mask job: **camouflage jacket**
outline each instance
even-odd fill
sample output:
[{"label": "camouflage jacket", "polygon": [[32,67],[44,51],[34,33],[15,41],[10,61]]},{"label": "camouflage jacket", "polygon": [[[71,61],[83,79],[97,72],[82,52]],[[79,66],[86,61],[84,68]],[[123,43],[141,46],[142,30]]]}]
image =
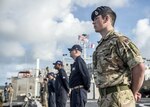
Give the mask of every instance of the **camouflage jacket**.
[{"label": "camouflage jacket", "polygon": [[126,37],[121,34],[117,33],[113,31],[111,31],[103,38],[102,38],[93,54],[93,63],[94,75],[95,83],[101,88],[112,86],[119,84],[128,84],[129,86],[131,79],[131,69],[138,64],[142,62],[143,62],[143,60],[141,56],[137,47]]},{"label": "camouflage jacket", "polygon": [[2,107],[3,101],[2,92],[0,92],[0,107]]}]

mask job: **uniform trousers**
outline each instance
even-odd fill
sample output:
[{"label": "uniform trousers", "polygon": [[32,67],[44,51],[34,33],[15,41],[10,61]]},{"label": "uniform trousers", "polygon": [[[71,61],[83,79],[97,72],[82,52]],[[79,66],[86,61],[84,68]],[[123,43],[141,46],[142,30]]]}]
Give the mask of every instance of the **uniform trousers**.
[{"label": "uniform trousers", "polygon": [[58,93],[56,93],[56,107],[66,107],[67,99],[68,97],[66,91],[62,91]]},{"label": "uniform trousers", "polygon": [[82,88],[77,88],[79,89],[75,89],[71,91],[70,100],[70,107],[85,107],[85,105],[87,102],[87,91],[86,90]]},{"label": "uniform trousers", "polygon": [[124,90],[117,92],[112,93],[102,96],[99,97],[98,102],[98,107],[136,107],[135,100],[132,92],[129,88],[128,90]]},{"label": "uniform trousers", "polygon": [[41,100],[42,106],[47,107],[48,107],[48,101],[47,92],[44,92],[41,97],[42,97],[42,102]]},{"label": "uniform trousers", "polygon": [[55,100],[55,93],[51,92],[50,94],[49,92],[48,101],[48,107],[56,107]]}]

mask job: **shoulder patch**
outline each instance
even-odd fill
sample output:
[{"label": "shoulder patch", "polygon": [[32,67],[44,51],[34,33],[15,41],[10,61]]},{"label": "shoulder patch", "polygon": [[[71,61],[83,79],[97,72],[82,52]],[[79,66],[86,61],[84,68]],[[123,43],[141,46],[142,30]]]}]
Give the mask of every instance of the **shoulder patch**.
[{"label": "shoulder patch", "polygon": [[72,70],[73,72],[75,69],[75,67],[73,67]]},{"label": "shoulder patch", "polygon": [[127,45],[130,41],[129,38],[128,38],[125,36],[119,36],[119,41],[122,42],[127,43]]},{"label": "shoulder patch", "polygon": [[67,77],[63,76],[63,80],[64,79]]}]

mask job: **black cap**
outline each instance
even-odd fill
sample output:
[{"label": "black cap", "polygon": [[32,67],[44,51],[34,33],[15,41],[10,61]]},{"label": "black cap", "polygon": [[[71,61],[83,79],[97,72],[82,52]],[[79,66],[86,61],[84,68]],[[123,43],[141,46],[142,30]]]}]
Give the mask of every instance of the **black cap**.
[{"label": "black cap", "polygon": [[58,60],[54,63],[52,64],[54,65],[58,65],[56,64],[63,65],[63,62],[59,60]]},{"label": "black cap", "polygon": [[75,46],[74,44],[72,48],[68,48],[69,51],[76,50],[80,50],[78,51],[82,52],[82,49],[80,45],[76,44]]},{"label": "black cap", "polygon": [[99,7],[98,7],[93,11],[91,15],[91,18],[94,22],[94,20],[96,17],[105,13],[112,12],[113,11],[110,7],[106,6],[101,6]]}]

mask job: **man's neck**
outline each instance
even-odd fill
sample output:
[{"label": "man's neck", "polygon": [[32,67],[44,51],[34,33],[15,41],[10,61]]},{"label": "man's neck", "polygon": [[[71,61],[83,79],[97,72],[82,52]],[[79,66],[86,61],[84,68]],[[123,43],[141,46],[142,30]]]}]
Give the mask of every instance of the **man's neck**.
[{"label": "man's neck", "polygon": [[115,29],[111,26],[112,27],[108,27],[106,28],[101,32],[99,33],[102,35],[102,39],[103,38],[111,31]]},{"label": "man's neck", "polygon": [[58,72],[60,69],[63,69],[63,67],[59,67],[61,68],[58,68]]},{"label": "man's neck", "polygon": [[77,57],[81,56],[79,55],[78,55],[73,58],[74,60],[75,61]]}]

